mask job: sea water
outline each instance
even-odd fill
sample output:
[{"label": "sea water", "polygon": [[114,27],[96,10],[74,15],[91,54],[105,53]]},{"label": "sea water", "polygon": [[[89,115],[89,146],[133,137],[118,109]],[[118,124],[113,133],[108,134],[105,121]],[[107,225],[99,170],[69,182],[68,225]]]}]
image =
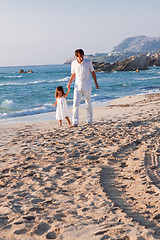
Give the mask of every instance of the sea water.
[{"label": "sea water", "polygon": [[[19,117],[32,116],[32,119],[45,119],[44,113],[51,113],[51,118],[55,119],[53,104],[55,101],[55,90],[57,86],[63,86],[65,92],[67,92],[67,85],[71,74],[70,65],[50,65],[48,66],[6,67],[0,67],[0,123],[5,121],[8,119],[19,119]],[[106,103],[108,105],[111,100],[130,95],[157,93],[160,92],[160,67],[151,67],[147,70],[141,71],[138,73],[134,71],[122,72],[100,72],[96,73],[99,86],[99,90],[96,89],[92,78],[92,101],[93,105]],[[72,83],[70,93],[67,98],[68,105],[71,109],[73,102],[73,97],[74,83]],[[25,71],[32,69],[33,73],[18,73],[21,68]],[[85,104],[84,98],[82,96],[81,107]]]}]

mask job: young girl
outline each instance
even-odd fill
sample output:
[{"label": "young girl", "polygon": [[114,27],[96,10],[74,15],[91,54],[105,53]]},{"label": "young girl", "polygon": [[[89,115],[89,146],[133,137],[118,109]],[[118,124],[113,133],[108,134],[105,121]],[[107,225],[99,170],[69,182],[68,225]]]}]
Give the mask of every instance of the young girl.
[{"label": "young girl", "polygon": [[55,96],[56,100],[56,101],[53,105],[53,107],[55,107],[57,103],[56,115],[56,119],[59,120],[59,126],[62,126],[62,120],[66,119],[67,120],[70,127],[71,127],[71,124],[69,118],[69,113],[66,100],[65,98],[67,97],[70,91],[70,88],[68,88],[68,92],[65,94],[62,86],[60,86],[56,88]]}]

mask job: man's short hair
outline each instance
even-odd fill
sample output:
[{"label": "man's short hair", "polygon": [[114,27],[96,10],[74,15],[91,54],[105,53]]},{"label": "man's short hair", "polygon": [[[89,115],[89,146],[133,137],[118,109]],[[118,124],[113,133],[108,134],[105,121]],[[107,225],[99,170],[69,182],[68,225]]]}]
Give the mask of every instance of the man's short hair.
[{"label": "man's short hair", "polygon": [[78,57],[80,54],[80,56],[84,55],[84,51],[81,49],[77,49],[75,52],[75,56]]}]

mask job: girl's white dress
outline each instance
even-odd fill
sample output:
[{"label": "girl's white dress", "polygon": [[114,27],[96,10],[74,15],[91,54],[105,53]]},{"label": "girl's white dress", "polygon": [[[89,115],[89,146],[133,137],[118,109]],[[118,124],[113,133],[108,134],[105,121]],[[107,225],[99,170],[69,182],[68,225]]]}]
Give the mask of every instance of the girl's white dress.
[{"label": "girl's white dress", "polygon": [[60,98],[55,99],[57,100],[56,117],[57,120],[63,120],[66,118],[64,117],[69,117],[69,113],[66,100],[63,96]]}]

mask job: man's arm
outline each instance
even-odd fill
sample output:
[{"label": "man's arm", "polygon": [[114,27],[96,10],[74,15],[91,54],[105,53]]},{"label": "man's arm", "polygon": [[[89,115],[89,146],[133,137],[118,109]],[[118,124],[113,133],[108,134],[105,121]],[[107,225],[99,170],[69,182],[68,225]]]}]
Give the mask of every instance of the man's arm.
[{"label": "man's arm", "polygon": [[76,76],[76,74],[74,72],[71,76],[69,81],[67,85],[67,88],[70,88],[71,84],[74,80]]},{"label": "man's arm", "polygon": [[64,97],[66,98],[68,95],[70,91],[70,88],[68,86],[68,90]]},{"label": "man's arm", "polygon": [[98,90],[99,88],[99,86],[97,82],[97,79],[95,71],[93,71],[91,72],[95,85]]}]

